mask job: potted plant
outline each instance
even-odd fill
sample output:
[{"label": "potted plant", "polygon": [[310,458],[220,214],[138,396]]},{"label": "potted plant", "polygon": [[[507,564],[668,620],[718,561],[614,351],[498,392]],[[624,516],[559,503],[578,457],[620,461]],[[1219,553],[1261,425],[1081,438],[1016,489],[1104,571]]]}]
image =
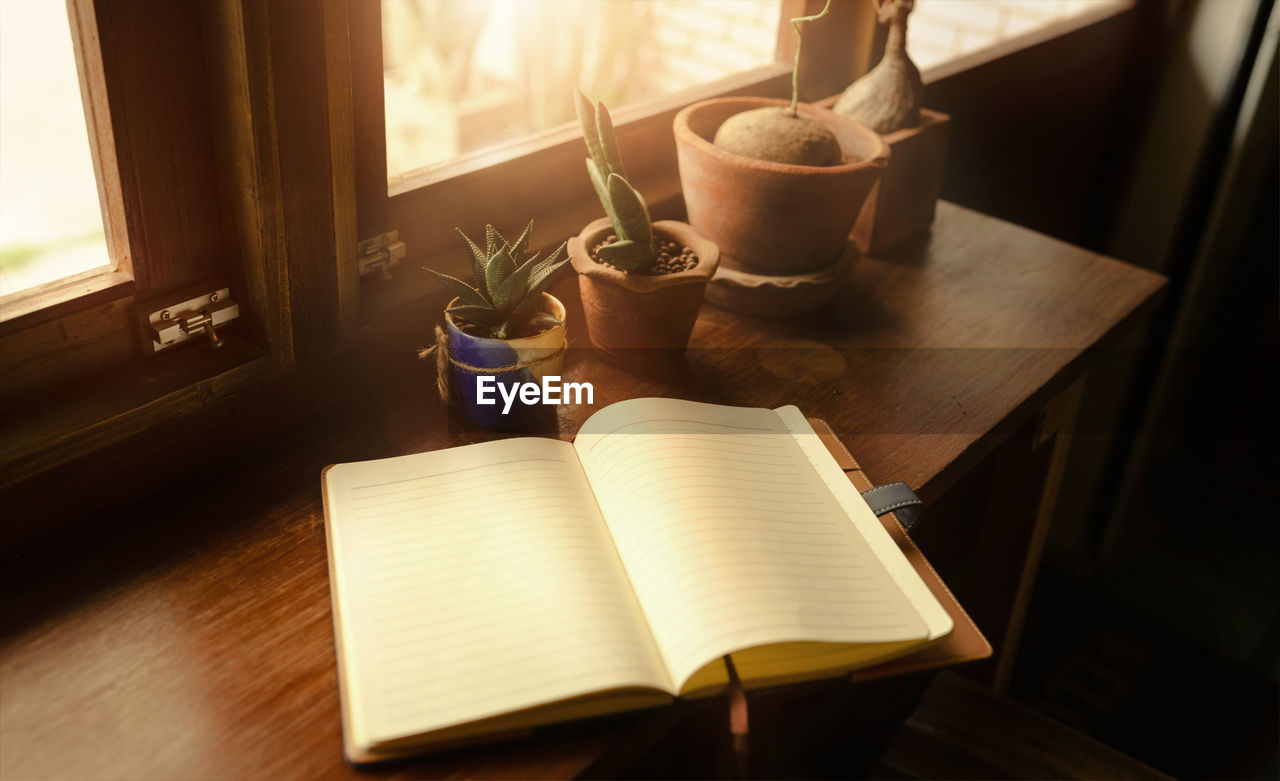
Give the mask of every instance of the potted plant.
[{"label": "potted plant", "polygon": [[882,135],[892,151],[886,172],[862,206],[855,225],[853,235],[860,249],[869,253],[879,252],[927,229],[933,221],[940,192],[950,129],[950,116],[921,108],[923,85],[919,72],[906,51],[907,17],[913,9],[915,0],[876,0],[878,20],[889,25],[884,57],[875,67],[848,87],[832,107],[834,112],[861,122]]},{"label": "potted plant", "polygon": [[[445,308],[444,327],[435,326],[436,345],[419,352],[421,357],[434,354],[437,361],[437,387],[443,401],[453,400],[469,421],[488,428],[506,430],[525,428],[543,421],[550,407],[526,404],[518,396],[507,410],[503,397],[514,394],[525,383],[541,383],[543,376],[559,376],[566,346],[565,306],[545,290],[569,260],[563,257],[564,243],[544,259],[528,255],[533,224],[531,220],[515,244],[509,242],[492,226],[487,226],[484,251],[457,228],[468,247],[474,286],[452,276],[427,269],[454,297]],[[481,394],[497,403],[480,403]]]},{"label": "potted plant", "polygon": [[609,113],[602,103],[593,104],[579,91],[575,93],[575,104],[589,154],[585,164],[591,181],[607,216],[589,223],[577,236],[569,240],[569,255],[578,278],[588,333],[593,344],[607,357],[633,362],[659,358],[652,350],[682,350],[686,347],[707,286],[719,263],[719,248],[685,223],[674,221],[652,222],[644,199],[627,180]]},{"label": "potted plant", "polygon": [[798,38],[791,100],[746,97],[705,100],[683,109],[673,120],[680,176],[690,225],[722,248],[722,267],[707,294],[710,301],[733,308],[751,309],[763,304],[779,315],[819,305],[834,291],[834,282],[847,271],[850,259],[846,252],[857,211],[886,166],[890,152],[882,137],[862,125],[823,108],[798,102],[798,79],[800,23],[822,17],[827,8],[820,15],[791,19]]}]

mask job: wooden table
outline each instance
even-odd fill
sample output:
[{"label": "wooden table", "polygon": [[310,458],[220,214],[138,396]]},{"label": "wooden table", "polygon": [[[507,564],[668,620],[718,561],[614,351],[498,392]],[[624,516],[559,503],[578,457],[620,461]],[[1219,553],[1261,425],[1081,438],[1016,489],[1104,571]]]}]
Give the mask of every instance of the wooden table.
[{"label": "wooden table", "polygon": [[[445,413],[432,398],[427,371],[400,350],[354,352],[329,376],[313,422],[264,441],[247,440],[242,460],[215,466],[201,476],[48,551],[5,562],[3,636],[0,640],[0,777],[344,777],[359,775],[562,777],[603,770],[636,736],[637,725],[612,726],[360,772],[342,760],[337,687],[319,484],[320,469],[328,463],[396,455],[486,438]],[[704,307],[687,358],[663,377],[641,377],[597,363],[589,350],[571,350],[566,375],[595,382],[597,407],[634,395],[670,395],[754,406],[792,404],[829,421],[873,478],[904,480],[941,506],[964,474],[1032,424],[1036,413],[1082,375],[1094,350],[1109,341],[1160,290],[1162,277],[944,202],[931,236],[886,257],[862,259],[838,300],[813,317],[787,322],[755,320]],[[1033,501],[1031,518],[1022,518],[1012,576],[1026,590],[1046,518]],[[1016,624],[1016,596],[983,629],[995,644]],[[559,435],[570,435],[591,410],[562,407]],[[582,336],[572,280],[556,288],[571,308],[571,330]],[[944,514],[928,521],[944,539],[957,522]]]}]

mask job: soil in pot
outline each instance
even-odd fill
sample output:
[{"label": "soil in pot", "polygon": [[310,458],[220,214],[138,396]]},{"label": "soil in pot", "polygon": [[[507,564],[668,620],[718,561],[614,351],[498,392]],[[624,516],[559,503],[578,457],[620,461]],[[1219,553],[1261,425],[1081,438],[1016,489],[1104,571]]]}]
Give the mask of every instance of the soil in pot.
[{"label": "soil in pot", "polygon": [[[657,276],[676,273],[694,268],[698,263],[697,255],[693,249],[673,241],[664,240],[658,242],[658,258],[653,271],[639,272],[630,272],[645,276]],[[618,240],[616,234],[610,233],[602,240],[590,248],[591,259],[600,265],[615,268],[613,264],[600,258],[598,251],[600,247],[613,243]]]}]

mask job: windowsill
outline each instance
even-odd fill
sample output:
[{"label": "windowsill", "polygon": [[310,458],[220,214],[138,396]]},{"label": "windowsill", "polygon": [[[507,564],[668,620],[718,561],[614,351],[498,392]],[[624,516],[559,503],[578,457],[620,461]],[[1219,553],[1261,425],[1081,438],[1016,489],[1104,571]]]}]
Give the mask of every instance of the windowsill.
[{"label": "windowsill", "polygon": [[[439,292],[441,287],[420,267],[427,267],[465,277],[469,274],[464,247],[459,238],[454,247],[435,253],[417,255],[395,267],[393,281],[371,279],[362,286],[361,306],[366,322],[381,320],[386,314]],[[546,213],[529,214],[525,219],[534,218],[533,249],[543,251],[551,250],[578,232],[591,221],[603,215],[599,202],[593,194],[568,206]],[[634,184],[644,194],[653,219],[683,219],[683,200],[678,172],[672,168],[632,179]],[[456,238],[451,229],[445,228],[450,238]],[[585,169],[574,171],[586,178]]]},{"label": "windowsill", "polygon": [[925,84],[933,83],[982,66],[991,62],[1070,34],[1132,9],[1132,2],[1123,2],[1092,9],[1006,39],[989,46],[923,69],[920,73]]},{"label": "windowsill", "polygon": [[135,287],[132,277],[126,273],[109,269],[96,269],[15,293],[0,298],[0,335],[11,333],[60,317],[73,309],[80,309],[133,294]]},{"label": "windowsill", "polygon": [[[390,224],[396,226],[409,254],[394,270],[395,284],[388,285],[375,281],[364,285],[360,299],[364,322],[379,322],[400,305],[431,294],[435,289],[420,267],[427,266],[444,271],[465,269],[465,251],[453,230],[479,231],[487,222],[514,231],[534,219],[534,245],[557,245],[603,213],[582,164],[586,154],[579,130],[570,125],[504,149],[504,157],[518,149],[524,153],[501,164],[486,153],[486,165],[476,165],[477,160],[463,161],[450,179],[410,188],[409,179],[400,180],[399,193],[387,199]],[[790,68],[776,63],[616,112],[617,135],[632,183],[644,194],[655,219],[675,217],[683,211],[672,127],[674,116],[685,105],[716,95],[783,95],[790,87]],[[440,169],[423,169],[423,175],[440,176]]]},{"label": "windowsill", "polygon": [[43,471],[126,438],[156,424],[191,413],[251,384],[271,369],[272,361],[260,348],[229,333],[224,336],[224,346],[216,352],[200,344],[174,348],[175,353],[152,361],[137,361],[97,383],[88,395],[80,385],[64,388],[62,394],[7,402],[0,423],[0,490],[9,487]]}]

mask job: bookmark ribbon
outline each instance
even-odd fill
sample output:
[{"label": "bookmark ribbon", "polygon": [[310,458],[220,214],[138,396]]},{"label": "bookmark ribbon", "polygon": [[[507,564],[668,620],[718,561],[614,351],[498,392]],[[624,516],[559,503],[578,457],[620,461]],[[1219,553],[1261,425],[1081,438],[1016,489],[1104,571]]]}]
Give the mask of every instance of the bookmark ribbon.
[{"label": "bookmark ribbon", "polygon": [[723,658],[729,677],[729,723],[736,768],[736,777],[742,779],[748,778],[749,740],[749,711],[744,689],[730,656],[726,654]]}]

